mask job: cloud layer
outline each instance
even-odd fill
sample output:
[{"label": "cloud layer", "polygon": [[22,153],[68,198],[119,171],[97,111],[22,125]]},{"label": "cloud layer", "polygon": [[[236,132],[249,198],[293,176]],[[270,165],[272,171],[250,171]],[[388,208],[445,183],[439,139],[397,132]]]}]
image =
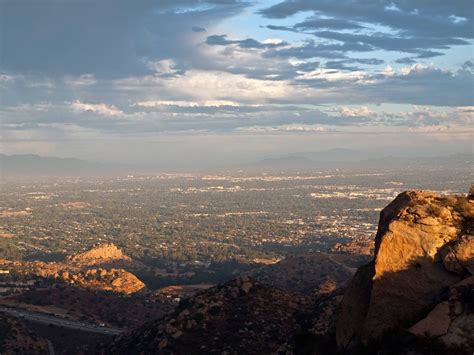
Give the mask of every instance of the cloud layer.
[{"label": "cloud layer", "polygon": [[58,146],[69,139],[107,139],[114,135],[139,140],[146,134],[194,134],[315,135],[399,130],[414,133],[471,132],[474,113],[473,14],[471,1],[375,0],[312,1],[306,0],[255,2],[232,0],[117,1],[112,5],[110,1],[44,0],[30,2],[4,0],[0,2],[2,15],[2,60],[0,64],[0,94],[2,100],[0,128],[6,151],[22,142],[26,150],[34,146],[33,141],[43,141],[43,147]]}]

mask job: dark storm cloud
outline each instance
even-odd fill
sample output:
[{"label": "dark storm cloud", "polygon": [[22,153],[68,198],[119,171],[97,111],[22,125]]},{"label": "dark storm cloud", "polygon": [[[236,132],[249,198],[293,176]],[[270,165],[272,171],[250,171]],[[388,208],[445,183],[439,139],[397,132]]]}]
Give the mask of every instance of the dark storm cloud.
[{"label": "dark storm cloud", "polygon": [[[268,29],[310,32],[316,37],[325,39],[334,40],[347,44],[360,43],[366,44],[378,49],[390,51],[398,51],[418,54],[418,58],[427,58],[443,54],[432,49],[447,49],[455,45],[468,45],[470,40],[474,38],[473,23],[474,13],[471,0],[440,1],[409,0],[361,0],[357,1],[347,0],[338,1],[326,0],[317,1],[303,0],[288,0],[264,9],[259,13],[268,18],[282,19],[304,11],[311,11],[315,14],[304,21],[291,26],[283,26],[267,25]],[[376,33],[363,33],[365,28],[386,28],[390,30]],[[346,29],[351,29],[360,33],[339,32]],[[319,31],[324,27],[328,31]]]},{"label": "dark storm cloud", "polygon": [[101,77],[120,77],[147,73],[146,61],[170,58],[186,61],[191,58],[190,33],[190,24],[202,28],[223,18],[234,15],[249,4],[238,1],[193,1],[189,0],[143,1],[120,0],[112,2],[105,0],[66,1],[49,0],[27,1],[3,0],[0,2],[2,17],[2,70],[17,73],[41,73],[45,75],[77,75],[88,73]]}]

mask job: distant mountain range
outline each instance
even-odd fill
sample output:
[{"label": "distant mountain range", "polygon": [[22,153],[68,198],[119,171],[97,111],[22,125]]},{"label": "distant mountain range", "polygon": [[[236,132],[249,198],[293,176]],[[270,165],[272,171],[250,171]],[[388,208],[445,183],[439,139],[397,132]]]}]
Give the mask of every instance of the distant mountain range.
[{"label": "distant mountain range", "polygon": [[[433,167],[458,168],[468,168],[474,166],[474,154],[456,154],[432,157],[412,157],[382,156],[375,153],[371,155],[364,152],[345,149],[335,149],[326,151],[301,153],[297,155],[267,158],[259,161],[244,165],[235,163],[234,169],[243,169],[247,171],[274,171],[287,172],[295,171],[302,172],[317,169],[363,169],[386,168],[410,168]],[[146,166],[127,164],[113,164],[97,163],[74,158],[45,157],[31,154],[19,155],[10,155],[0,154],[0,176],[69,176],[96,175],[120,173],[136,173],[155,172],[163,169],[157,166]],[[206,169],[202,168],[198,171],[213,171],[220,167]],[[187,171],[184,167],[178,171]]]},{"label": "distant mountain range", "polygon": [[337,149],[324,152],[304,153],[297,155],[283,157],[267,158],[247,165],[249,169],[257,169],[298,170],[303,171],[315,169],[325,169],[346,168],[351,169],[358,168],[362,169],[367,168],[388,168],[411,167],[439,167],[460,168],[474,166],[474,154],[455,154],[443,156],[427,157],[408,157],[375,155],[371,157],[362,152],[340,149]]},{"label": "distant mountain range", "polygon": [[104,170],[100,164],[90,162],[74,158],[68,158],[46,157],[31,154],[19,155],[10,155],[0,154],[0,172],[1,176],[10,175],[80,175],[100,172]]}]

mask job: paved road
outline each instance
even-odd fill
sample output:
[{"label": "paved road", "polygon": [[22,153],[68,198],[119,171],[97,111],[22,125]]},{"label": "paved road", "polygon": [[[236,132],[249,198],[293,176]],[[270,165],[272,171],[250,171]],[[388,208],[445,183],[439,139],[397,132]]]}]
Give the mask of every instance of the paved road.
[{"label": "paved road", "polygon": [[61,327],[79,330],[86,332],[96,333],[106,335],[120,335],[124,330],[116,328],[103,327],[96,325],[67,319],[56,316],[35,312],[17,308],[0,306],[0,312],[10,315],[14,317],[21,318],[31,321],[49,325],[49,324]]}]

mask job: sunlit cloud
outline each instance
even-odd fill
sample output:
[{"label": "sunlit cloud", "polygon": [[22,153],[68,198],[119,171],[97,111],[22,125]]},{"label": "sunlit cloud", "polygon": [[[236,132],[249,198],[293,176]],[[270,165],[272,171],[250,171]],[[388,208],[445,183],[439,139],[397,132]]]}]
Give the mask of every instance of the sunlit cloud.
[{"label": "sunlit cloud", "polygon": [[84,103],[78,100],[76,100],[70,104],[71,109],[76,112],[82,112],[95,113],[104,116],[108,117],[112,117],[123,116],[124,112],[116,108],[115,106],[102,103],[96,104],[88,103]]}]

